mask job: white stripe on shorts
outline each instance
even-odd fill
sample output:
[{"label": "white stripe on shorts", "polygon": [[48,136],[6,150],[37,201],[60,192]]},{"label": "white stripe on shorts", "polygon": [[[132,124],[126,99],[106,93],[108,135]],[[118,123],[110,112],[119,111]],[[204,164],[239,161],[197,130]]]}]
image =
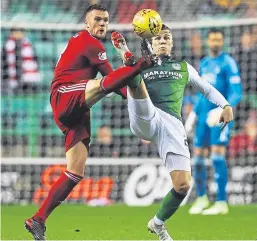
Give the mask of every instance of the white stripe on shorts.
[{"label": "white stripe on shorts", "polygon": [[86,83],[82,83],[80,84],[76,84],[67,86],[63,86],[59,88],[63,88],[70,89],[71,88],[82,87],[86,86]]},{"label": "white stripe on shorts", "polygon": [[81,90],[85,90],[86,84],[76,84],[68,86],[63,86],[58,89],[58,92],[64,93],[68,92]]},{"label": "white stripe on shorts", "polygon": [[74,89],[68,90],[63,89],[59,89],[58,92],[65,93],[74,91],[78,91],[85,90],[85,88],[78,88]]}]

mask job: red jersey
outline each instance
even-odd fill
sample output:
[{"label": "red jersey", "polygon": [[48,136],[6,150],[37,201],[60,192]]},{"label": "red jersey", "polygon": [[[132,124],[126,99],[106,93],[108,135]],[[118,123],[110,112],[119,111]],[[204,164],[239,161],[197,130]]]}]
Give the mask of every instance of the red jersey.
[{"label": "red jersey", "polygon": [[113,71],[108,61],[105,49],[103,45],[99,40],[95,38],[86,30],[82,30],[82,31],[78,33],[71,37],[68,43],[63,51],[60,56],[55,69],[54,74],[54,78],[51,87],[52,90],[61,85],[65,84],[72,84],[77,83],[81,80],[94,79],[99,71],[103,76],[107,75]]}]

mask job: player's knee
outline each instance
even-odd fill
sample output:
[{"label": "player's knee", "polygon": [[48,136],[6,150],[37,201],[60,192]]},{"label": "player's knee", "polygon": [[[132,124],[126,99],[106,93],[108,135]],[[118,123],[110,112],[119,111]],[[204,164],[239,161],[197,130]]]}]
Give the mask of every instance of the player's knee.
[{"label": "player's knee", "polygon": [[189,190],[191,185],[190,186],[190,181],[180,181],[178,182],[173,184],[174,186],[175,191],[179,193],[180,194],[185,195],[187,194]]},{"label": "player's knee", "polygon": [[195,171],[198,172],[202,170],[204,167],[205,169],[205,162],[204,162],[205,160],[203,156],[195,156],[194,159],[194,164],[195,162],[194,168],[195,166]]},{"label": "player's knee", "polygon": [[85,102],[87,107],[90,108],[97,102],[105,96],[108,92],[105,91],[101,86],[101,79],[92,79],[94,80],[89,80],[86,86],[85,93]]},{"label": "player's knee", "polygon": [[67,166],[67,170],[70,171],[75,174],[79,175],[83,175],[86,161],[88,153],[87,148],[81,143],[79,143],[77,144],[67,152],[66,151]]},{"label": "player's knee", "polygon": [[82,158],[80,159],[76,158],[78,159],[73,159],[72,162],[70,162],[67,166],[67,170],[75,174],[82,176],[84,175],[85,164],[86,160]]},{"label": "player's knee", "polygon": [[205,153],[204,149],[200,148],[194,148],[194,154],[195,158],[197,156],[204,156],[205,154]]}]

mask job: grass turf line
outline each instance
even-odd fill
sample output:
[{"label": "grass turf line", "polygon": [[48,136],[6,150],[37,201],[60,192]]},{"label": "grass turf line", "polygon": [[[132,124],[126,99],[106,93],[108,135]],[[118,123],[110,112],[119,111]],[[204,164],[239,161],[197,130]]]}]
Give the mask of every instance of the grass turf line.
[{"label": "grass turf line", "polygon": [[[63,204],[54,211],[47,221],[47,231],[46,236],[48,240],[157,240],[156,236],[148,232],[146,226],[147,222],[157,211],[159,205],[155,204],[148,207],[130,207],[123,205],[115,205],[107,207],[89,207],[85,205],[65,205]],[[246,206],[231,206],[230,211],[228,215],[214,216],[190,215],[188,213],[189,206],[182,207],[166,224],[167,229],[175,240],[257,240],[257,205],[248,205]],[[25,219],[29,217],[36,211],[36,207],[32,205],[26,206],[20,206],[16,205],[10,206],[2,205],[1,210],[1,240],[27,240],[32,239],[31,235],[25,231],[23,226]]]}]

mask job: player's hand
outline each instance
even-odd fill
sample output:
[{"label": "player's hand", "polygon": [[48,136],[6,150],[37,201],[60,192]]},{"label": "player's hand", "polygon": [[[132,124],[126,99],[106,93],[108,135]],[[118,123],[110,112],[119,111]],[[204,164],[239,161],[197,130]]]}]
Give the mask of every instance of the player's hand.
[{"label": "player's hand", "polygon": [[213,127],[219,125],[220,121],[221,113],[222,115],[223,109],[221,107],[217,107],[217,108],[210,110],[207,115],[207,119],[206,122],[209,127]]},{"label": "player's hand", "polygon": [[233,120],[233,110],[231,106],[227,105],[228,106],[225,106],[221,114],[219,121],[219,123],[223,122],[223,124],[221,128],[221,130],[230,122]]},{"label": "player's hand", "polygon": [[155,55],[150,42],[148,41],[150,40],[145,39],[141,39],[141,53],[143,58],[150,58],[150,59],[153,63],[154,64],[158,62],[158,57]]},{"label": "player's hand", "polygon": [[191,111],[186,120],[185,125],[185,129],[188,136],[192,136],[193,133],[192,133],[194,125],[195,125],[197,119],[196,114],[194,111]]}]

